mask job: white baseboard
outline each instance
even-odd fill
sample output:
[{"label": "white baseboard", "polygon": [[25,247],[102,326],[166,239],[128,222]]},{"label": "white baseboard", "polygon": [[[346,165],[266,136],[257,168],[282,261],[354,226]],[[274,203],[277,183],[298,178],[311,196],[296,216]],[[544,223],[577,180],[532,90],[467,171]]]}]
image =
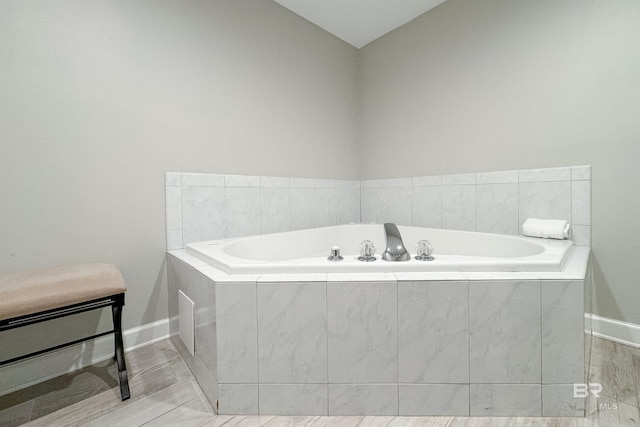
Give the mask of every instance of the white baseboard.
[{"label": "white baseboard", "polygon": [[[50,379],[114,357],[114,350],[113,335],[111,334],[96,339],[12,364],[0,368],[0,396]],[[169,319],[163,319],[152,323],[129,329],[123,332],[125,351],[130,351],[169,338]]]},{"label": "white baseboard", "polygon": [[636,348],[640,348],[640,325],[603,317],[585,312],[585,332],[590,335],[619,343]]}]

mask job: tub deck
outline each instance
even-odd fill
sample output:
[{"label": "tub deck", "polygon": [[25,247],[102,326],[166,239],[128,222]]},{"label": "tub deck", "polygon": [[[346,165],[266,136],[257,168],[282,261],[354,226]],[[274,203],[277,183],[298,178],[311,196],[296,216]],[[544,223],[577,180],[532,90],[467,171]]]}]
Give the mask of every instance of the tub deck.
[{"label": "tub deck", "polygon": [[[193,243],[186,245],[187,253],[229,274],[255,274],[348,273],[413,272],[561,272],[574,244],[570,241],[542,239],[484,233],[399,226],[406,248],[412,255],[412,260],[404,262],[389,262],[380,260],[380,253],[384,248],[385,240],[382,224],[350,224],[258,236]],[[362,262],[357,260],[357,248],[362,240],[373,240],[378,253],[376,262]],[[434,261],[420,261],[413,259],[418,240],[430,240],[434,247]],[[332,246],[340,246],[345,260],[336,262],[326,260]]]}]

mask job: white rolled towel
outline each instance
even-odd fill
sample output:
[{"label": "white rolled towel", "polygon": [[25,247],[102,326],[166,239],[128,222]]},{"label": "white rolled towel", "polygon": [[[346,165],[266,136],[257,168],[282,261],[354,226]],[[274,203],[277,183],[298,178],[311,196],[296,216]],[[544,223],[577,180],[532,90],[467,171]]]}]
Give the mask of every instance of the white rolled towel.
[{"label": "white rolled towel", "polygon": [[569,236],[569,231],[570,225],[568,221],[564,220],[554,220],[544,219],[528,218],[523,224],[523,233],[525,236],[546,238],[559,239],[567,239]]}]

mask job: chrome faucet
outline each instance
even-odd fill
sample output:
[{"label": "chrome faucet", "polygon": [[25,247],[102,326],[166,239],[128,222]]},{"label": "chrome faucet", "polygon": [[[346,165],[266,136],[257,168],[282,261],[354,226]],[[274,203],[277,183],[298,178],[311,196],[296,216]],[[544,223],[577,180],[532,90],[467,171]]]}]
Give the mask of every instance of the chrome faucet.
[{"label": "chrome faucet", "polygon": [[382,259],[386,261],[409,261],[411,257],[404,245],[399,231],[396,225],[392,223],[385,223],[384,225],[386,236],[386,248],[382,255]]}]

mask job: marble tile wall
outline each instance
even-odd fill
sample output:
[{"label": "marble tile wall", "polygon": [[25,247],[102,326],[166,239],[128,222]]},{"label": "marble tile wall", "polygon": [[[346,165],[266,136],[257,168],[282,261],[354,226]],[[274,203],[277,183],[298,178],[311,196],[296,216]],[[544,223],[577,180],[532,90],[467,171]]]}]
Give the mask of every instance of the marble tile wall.
[{"label": "marble tile wall", "polygon": [[[194,374],[208,400],[213,403],[219,398],[217,346],[218,340],[216,324],[216,293],[213,281],[189,265],[170,256],[167,259],[167,278],[170,296],[169,303],[170,334],[173,342],[182,355],[186,363]],[[178,290],[182,290],[191,299],[196,302],[195,323],[195,335],[196,351],[194,356],[186,349],[178,335],[179,327],[179,318],[177,298]]]},{"label": "marble tile wall", "polygon": [[350,383],[354,384],[377,383],[398,383],[397,340],[397,285],[395,281],[383,281],[381,282],[331,282],[327,284],[327,311],[329,340],[328,344],[329,362],[329,383]]},{"label": "marble tile wall", "polygon": [[521,225],[528,217],[566,219],[572,223],[572,238],[578,246],[591,246],[591,166],[575,166],[558,168],[369,180],[342,180],[188,173],[166,173],[166,218],[168,250],[179,249],[191,242],[269,233],[355,222],[394,222],[398,224],[517,235],[521,233]]},{"label": "marble tile wall", "polygon": [[305,281],[299,276],[282,283],[260,278],[253,282],[216,283],[217,347],[220,411],[225,414],[328,415],[494,415],[576,415],[576,411],[559,404],[574,404],[571,383],[583,382],[584,370],[582,281],[524,280],[453,280],[433,281],[391,280],[385,273],[365,281],[343,282],[339,275]]},{"label": "marble tile wall", "polygon": [[577,245],[590,247],[591,233],[591,166],[575,166],[571,167],[433,176],[424,176],[408,178],[362,180],[361,185],[361,222],[393,222],[397,224],[516,235],[522,233],[522,223],[529,217],[548,219],[566,219],[572,224],[572,238]]},{"label": "marble tile wall", "polygon": [[167,250],[182,249],[187,243],[201,241],[270,233],[356,222],[360,222],[360,180],[305,179],[301,178],[184,173],[166,173],[166,206]]},{"label": "marble tile wall", "polygon": [[465,416],[469,415],[469,384],[399,384],[399,414],[406,416],[420,416],[436,414],[439,416]]},{"label": "marble tile wall", "polygon": [[[170,257],[168,270],[171,292],[179,288],[196,301],[196,356],[184,355],[212,403],[219,399],[221,411],[228,414],[401,415],[579,415],[579,411],[562,409],[556,402],[572,402],[571,384],[583,379],[583,281],[538,280],[512,281],[463,280],[459,277],[426,282],[381,277],[373,281],[345,282],[320,277],[314,281],[283,283],[277,277],[265,279],[246,276],[246,280],[214,281]],[[517,234],[524,217],[571,218],[575,243],[588,246],[590,238],[590,166],[366,181],[346,181],[205,174],[167,174],[167,235],[169,248],[180,248],[187,242],[361,221],[393,221],[403,224]],[[176,306],[170,301],[171,328],[175,332]]]},{"label": "marble tile wall", "polygon": [[[398,339],[399,383],[424,383],[428,384],[451,383],[469,383],[469,318],[468,301],[469,295],[467,282],[458,281],[408,282],[401,281],[398,285]],[[443,341],[443,335],[449,338]]]},{"label": "marble tile wall", "polygon": [[540,416],[542,405],[542,388],[541,384],[470,384],[470,405],[469,410],[471,416],[507,416],[513,414],[518,414],[518,416]]},{"label": "marble tile wall", "polygon": [[542,376],[543,384],[571,384],[584,382],[584,370],[580,368],[584,362],[584,335],[578,332],[585,330],[584,319],[576,318],[575,313],[584,310],[585,281],[557,281],[549,280],[541,282],[542,333]]},{"label": "marble tile wall", "polygon": [[476,281],[469,287],[470,357],[470,383],[541,383],[541,329],[540,282],[535,280],[522,281]]},{"label": "marble tile wall", "polygon": [[327,383],[327,317],[326,306],[327,292],[325,283],[318,282],[296,283],[277,283],[261,282],[257,293],[258,329],[258,366],[260,383],[287,383],[300,384],[313,383],[318,384]]},{"label": "marble tile wall", "polygon": [[219,370],[218,377],[220,383],[258,383],[258,367],[256,293],[256,287],[255,283],[216,283],[215,289],[216,295],[216,310],[218,333],[217,357]]}]

